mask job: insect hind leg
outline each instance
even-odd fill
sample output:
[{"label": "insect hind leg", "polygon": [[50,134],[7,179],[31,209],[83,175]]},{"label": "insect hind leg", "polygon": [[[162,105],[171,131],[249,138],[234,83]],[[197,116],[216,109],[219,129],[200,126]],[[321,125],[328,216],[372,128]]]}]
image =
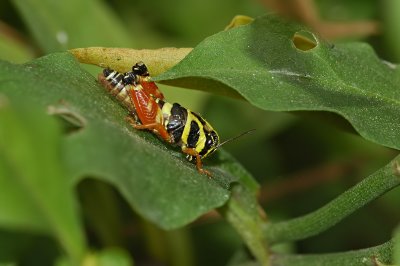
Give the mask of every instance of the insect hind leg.
[{"label": "insect hind leg", "polygon": [[207,175],[210,179],[212,178],[212,174],[208,171],[203,168],[200,154],[193,148],[189,148],[185,147],[183,149],[182,147],[182,152],[188,155],[192,156],[196,158],[196,167],[199,173]]}]

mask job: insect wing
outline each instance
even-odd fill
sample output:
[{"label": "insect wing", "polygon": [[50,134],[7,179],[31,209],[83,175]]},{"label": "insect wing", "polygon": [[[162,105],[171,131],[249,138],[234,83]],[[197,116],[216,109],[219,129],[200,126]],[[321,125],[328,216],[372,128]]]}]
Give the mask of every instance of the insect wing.
[{"label": "insect wing", "polygon": [[153,123],[158,122],[161,112],[160,108],[152,96],[144,91],[142,86],[140,85],[135,86],[131,84],[131,90],[130,88],[129,93],[131,100],[135,104],[137,114],[142,124],[149,124]]},{"label": "insect wing", "polygon": [[141,84],[143,88],[144,92],[150,95],[153,95],[153,97],[163,100],[164,100],[164,96],[162,92],[160,91],[158,87],[154,82],[142,81]]}]

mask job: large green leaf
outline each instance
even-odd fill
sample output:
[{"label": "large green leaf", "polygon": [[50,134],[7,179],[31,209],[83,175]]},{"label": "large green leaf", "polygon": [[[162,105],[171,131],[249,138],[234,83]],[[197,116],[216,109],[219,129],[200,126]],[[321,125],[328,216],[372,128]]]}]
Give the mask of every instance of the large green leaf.
[{"label": "large green leaf", "polygon": [[[17,99],[23,102],[23,107],[17,110],[10,107],[0,107],[0,227],[12,231],[37,231],[55,236],[70,256],[76,262],[80,260],[85,250],[85,242],[77,213],[76,203],[61,162],[60,150],[61,146],[61,131],[55,120],[33,106],[28,105],[25,101]],[[4,84],[15,89],[14,85],[10,82],[4,82],[4,76],[2,76],[1,88]],[[4,102],[8,101],[3,94]]]},{"label": "large green leaf", "polygon": [[145,217],[164,228],[177,228],[195,219],[200,215],[222,205],[228,200],[230,193],[230,183],[239,181],[246,184],[253,190],[257,187],[245,170],[228,155],[222,151],[213,156],[213,160],[206,161],[205,165],[214,175],[214,179],[209,179],[204,175],[200,175],[192,164],[186,161],[180,151],[169,146],[148,132],[139,132],[130,127],[125,120],[126,112],[117,102],[113,101],[91,75],[79,68],[79,64],[69,54],[61,53],[47,56],[23,65],[14,65],[4,62],[0,63],[0,91],[12,99],[30,98],[42,107],[49,106],[52,113],[58,113],[80,127],[64,139],[63,150],[68,169],[68,176],[72,177],[71,182],[76,183],[86,176],[100,178],[116,186],[132,207]]},{"label": "large green leaf", "polygon": [[353,43],[332,45],[316,37],[317,47],[305,51],[296,48],[292,41],[294,33],[307,31],[304,27],[284,21],[272,15],[257,18],[253,23],[216,34],[204,40],[180,63],[155,79],[168,84],[232,94],[232,88],[252,104],[262,109],[277,111],[312,110],[335,112],[346,118],[364,138],[389,147],[400,149],[400,93],[400,71],[396,66],[380,60],[369,45],[362,43]]}]

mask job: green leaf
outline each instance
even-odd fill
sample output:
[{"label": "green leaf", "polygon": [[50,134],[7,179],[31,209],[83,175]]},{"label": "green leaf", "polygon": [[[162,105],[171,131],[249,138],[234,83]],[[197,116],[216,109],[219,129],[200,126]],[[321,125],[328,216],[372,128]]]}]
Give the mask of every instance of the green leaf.
[{"label": "green leaf", "polygon": [[211,160],[205,160],[205,168],[213,173],[214,178],[210,179],[198,173],[194,165],[188,162],[179,150],[167,145],[149,132],[135,130],[125,121],[126,111],[117,102],[112,100],[92,76],[79,68],[79,64],[67,53],[48,55],[24,65],[0,64],[0,91],[12,99],[30,98],[43,107],[51,105],[52,113],[59,113],[81,127],[64,139],[63,152],[68,168],[68,175],[75,184],[85,177],[89,176],[102,179],[114,185],[136,211],[149,220],[166,229],[176,228],[186,224],[212,209],[222,206],[230,197],[230,183],[241,182],[254,191],[258,188],[255,182],[237,162],[222,150],[216,153]]},{"label": "green leaf", "polygon": [[180,63],[155,79],[167,84],[200,89],[243,97],[252,104],[264,110],[282,111],[309,110],[334,112],[346,118],[364,138],[389,147],[400,149],[400,96],[399,92],[400,77],[398,67],[379,59],[370,46],[364,43],[353,43],[332,45],[314,36],[317,46],[306,51],[296,48],[292,40],[296,33],[308,31],[303,26],[283,21],[275,16],[268,15],[257,18],[253,23],[216,34],[204,40]]},{"label": "green leaf", "polygon": [[101,0],[88,0],[83,2],[78,0],[65,1],[37,0],[12,0],[13,4],[20,13],[28,28],[32,33],[41,48],[44,52],[51,52],[64,50],[77,47],[98,46],[96,45],[109,46],[127,46],[132,44],[132,40],[129,33],[115,15],[114,16]]},{"label": "green leaf", "polygon": [[[49,117],[35,107],[28,104],[22,100],[18,99],[17,108],[11,107],[0,107],[0,226],[5,229],[25,231],[37,231],[55,236],[73,261],[78,262],[85,251],[85,241],[77,213],[76,204],[72,191],[61,162],[60,152],[61,144],[61,131],[54,118]],[[5,82],[1,82],[0,86],[4,88]],[[4,75],[0,78],[4,81]]]}]

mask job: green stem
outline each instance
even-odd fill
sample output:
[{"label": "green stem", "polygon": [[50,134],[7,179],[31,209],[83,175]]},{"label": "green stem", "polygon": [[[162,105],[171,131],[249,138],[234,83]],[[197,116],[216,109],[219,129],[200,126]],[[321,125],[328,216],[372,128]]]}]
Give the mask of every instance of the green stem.
[{"label": "green stem", "polygon": [[336,198],[321,208],[309,214],[286,221],[275,223],[269,223],[264,225],[264,235],[269,242],[273,243],[298,240],[308,238],[328,229],[336,224],[352,213],[400,184],[400,165],[399,161],[400,156],[397,156],[393,161]]},{"label": "green stem", "polygon": [[377,265],[377,263],[390,263],[394,245],[393,241],[389,241],[379,246],[353,251],[313,255],[275,255],[271,256],[272,260],[272,265],[285,265],[308,266],[320,265],[329,266],[340,266],[344,265],[348,266],[355,265]]},{"label": "green stem", "polygon": [[183,228],[167,231],[159,228],[149,222],[143,220],[141,227],[142,232],[146,240],[146,247],[149,253],[152,257],[166,265],[177,266],[188,266],[195,265],[194,252],[191,236],[188,228]]},{"label": "green stem", "polygon": [[263,222],[259,212],[259,206],[256,201],[254,196],[245,188],[237,184],[232,190],[232,196],[226,205],[219,210],[224,217],[236,230],[240,235],[253,255],[262,266],[270,266],[269,258],[268,247],[266,242],[262,233],[262,226]]}]

